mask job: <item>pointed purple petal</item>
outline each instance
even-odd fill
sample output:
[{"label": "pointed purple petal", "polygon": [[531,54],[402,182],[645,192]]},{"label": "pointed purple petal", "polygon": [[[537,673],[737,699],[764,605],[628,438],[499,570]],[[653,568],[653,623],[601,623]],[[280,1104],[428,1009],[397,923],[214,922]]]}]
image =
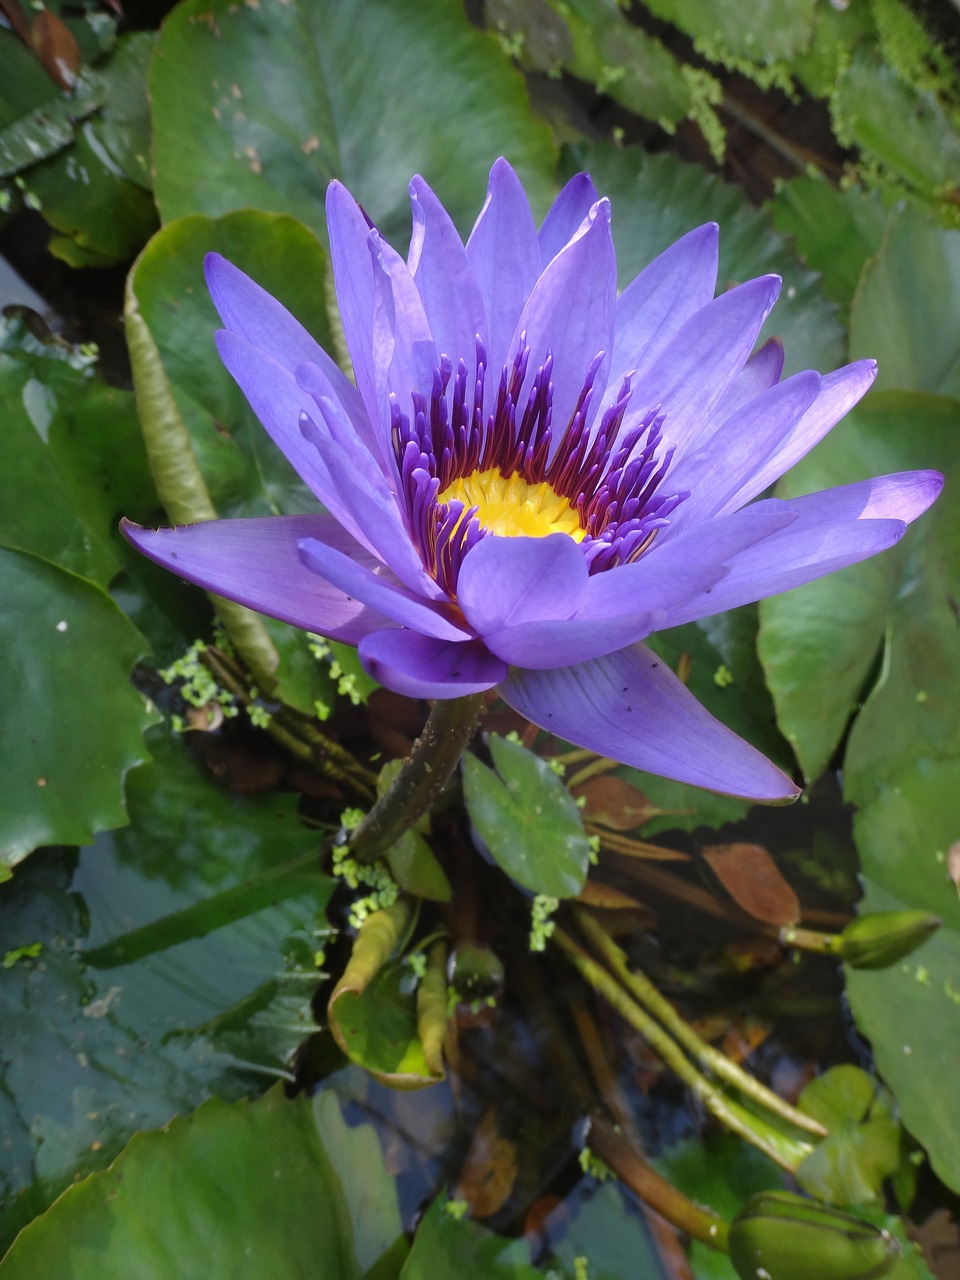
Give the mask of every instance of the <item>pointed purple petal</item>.
[{"label": "pointed purple petal", "polygon": [[357,203],[341,183],[333,180],[327,188],[326,211],[331,261],[344,335],[350,356],[357,388],[372,423],[378,423],[379,414],[373,346],[374,299],[374,267],[367,243],[370,227]]},{"label": "pointed purple petal", "polygon": [[438,699],[459,697],[484,691],[497,685],[507,673],[506,664],[488,652],[481,642],[454,643],[424,636],[411,630],[381,630],[367,636],[357,650],[367,673],[386,687],[408,697]]},{"label": "pointed purple petal", "polygon": [[415,176],[410,183],[413,229],[408,258],[408,266],[420,296],[438,354],[447,354],[455,367],[461,358],[472,368],[478,334],[485,348],[488,338],[483,300],[461,239],[444,207],[421,177]]},{"label": "pointed purple petal", "polygon": [[785,358],[783,344],[779,338],[774,337],[765,342],[758,350],[751,355],[714,411],[717,421],[724,421],[746,405],[754,398],[778,383],[781,377]]},{"label": "pointed purple petal", "polygon": [[332,585],[400,625],[408,626],[426,635],[449,640],[463,640],[469,638],[469,632],[450,621],[447,615],[449,609],[423,600],[401,586],[393,583],[343,554],[328,544],[308,538],[298,544],[299,558],[308,568]]},{"label": "pointed purple petal", "polygon": [[211,253],[204,258],[205,277],[211,296],[225,327],[259,348],[291,372],[300,364],[308,362],[319,366],[331,384],[335,395],[368,448],[373,442],[373,431],[359,394],[334,361],[286,309],[247,275],[219,254]]},{"label": "pointed purple petal", "polygon": [[148,530],[124,520],[120,527],[131,544],[157,563],[193,583],[269,616],[330,638],[355,644],[365,635],[386,625],[386,618],[315,575],[300,562],[297,546],[305,537],[330,546],[353,560],[355,568],[368,572],[373,561],[329,515],[219,520],[169,529]]},{"label": "pointed purple petal", "polygon": [[820,395],[773,451],[765,456],[758,448],[758,465],[728,497],[718,514],[733,510],[754,498],[809,452],[856,404],[868,390],[876,375],[877,367],[874,360],[861,360],[823,377]]},{"label": "pointed purple petal", "polygon": [[663,434],[665,444],[676,448],[677,462],[686,450],[702,442],[719,423],[711,417],[748,358],[761,327],[777,297],[781,282],[777,276],[764,276],[738,286],[704,306],[682,326],[650,369],[635,382],[632,402],[640,415],[659,404],[665,415]]},{"label": "pointed purple petal", "polygon": [[541,265],[544,269],[575,234],[590,211],[600,198],[589,175],[585,173],[578,173],[567,182],[552,205],[539,232],[539,240]]},{"label": "pointed purple petal", "polygon": [[744,488],[744,480],[762,468],[816,400],[821,388],[821,377],[813,371],[805,371],[779,384],[751,401],[718,428],[701,448],[688,452],[668,474],[668,483],[672,491],[688,491],[689,495],[672,514],[670,530],[686,528],[726,511],[735,510],[743,504],[731,500]]},{"label": "pointed purple petal", "polygon": [[593,404],[595,409],[603,395],[609,363],[616,296],[616,259],[610,229],[609,203],[603,200],[595,206],[579,234],[549,264],[538,281],[519,318],[511,347],[516,351],[523,332],[530,347],[529,369],[521,403],[528,391],[535,370],[543,364],[549,352],[553,357],[553,432],[556,440],[572,418],[590,364],[601,351],[609,353],[596,378]]},{"label": "pointed purple petal", "polygon": [[500,158],[491,169],[486,199],[466,246],[466,252],[482,295],[487,322],[489,343],[487,357],[496,379],[502,366],[514,354],[508,349],[521,311],[540,273],[540,251],[535,225],[526,195],[518,177],[506,160]]},{"label": "pointed purple petal", "polygon": [[445,598],[441,589],[425,571],[408,533],[394,491],[376,463],[354,437],[338,403],[330,398],[322,372],[316,366],[306,365],[296,370],[302,390],[310,394],[311,412],[301,419],[300,430],[306,444],[314,449],[321,461],[328,479],[329,493],[322,500],[341,521],[357,531],[354,535],[377,556],[415,595],[438,600]]},{"label": "pointed purple petal", "polygon": [[609,386],[612,392],[617,393],[624,374],[634,370],[638,379],[651,366],[683,324],[713,299],[716,286],[718,259],[718,226],[709,222],[689,232],[652,261],[621,294],[616,305],[616,335]]},{"label": "pointed purple petal", "polygon": [[640,644],[595,660],[544,673],[513,669],[499,691],[502,697],[519,712],[553,734],[605,756],[651,772],[716,791],[768,802],[790,802],[800,791],[785,774],[706,711],[660,658]]},{"label": "pointed purple petal", "polygon": [[380,422],[385,450],[389,444],[389,395],[395,394],[404,412],[412,412],[411,394],[415,391],[428,395],[432,387],[438,356],[421,298],[405,261],[376,231],[370,231],[369,248],[374,261],[374,328],[373,343]]},{"label": "pointed purple petal", "polygon": [[[898,542],[909,523],[929,507],[942,489],[943,478],[937,472],[911,472],[879,477],[786,501],[775,499],[761,501],[712,523],[736,522],[769,512],[791,512],[795,517],[790,524],[730,558],[730,573],[707,594],[693,599],[670,613],[669,626],[705,617],[785,591],[872,556]],[[708,536],[712,522],[699,526],[701,536]]]}]

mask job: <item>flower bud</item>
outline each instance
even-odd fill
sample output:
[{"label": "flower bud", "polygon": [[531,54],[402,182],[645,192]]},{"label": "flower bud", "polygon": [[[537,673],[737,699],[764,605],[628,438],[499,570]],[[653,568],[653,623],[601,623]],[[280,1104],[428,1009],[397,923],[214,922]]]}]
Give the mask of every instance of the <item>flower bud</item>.
[{"label": "flower bud", "polygon": [[886,1274],[900,1257],[900,1245],[889,1233],[853,1216],[790,1192],[761,1192],[748,1200],[730,1226],[728,1246],[731,1260],[740,1280],[858,1280],[876,1280]]},{"label": "flower bud", "polygon": [[869,913],[858,917],[849,923],[841,934],[840,953],[844,961],[855,969],[878,969],[890,966],[917,948],[932,935],[941,924],[940,918],[924,910],[906,910]]}]

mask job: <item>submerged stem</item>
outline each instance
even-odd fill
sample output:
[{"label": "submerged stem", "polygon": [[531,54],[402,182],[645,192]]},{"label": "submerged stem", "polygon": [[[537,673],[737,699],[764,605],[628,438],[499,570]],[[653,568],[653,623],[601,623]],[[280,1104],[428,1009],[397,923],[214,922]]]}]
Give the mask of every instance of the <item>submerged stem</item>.
[{"label": "submerged stem", "polygon": [[726,1221],[713,1211],[695,1203],[682,1193],[657,1171],[635,1148],[631,1142],[601,1115],[595,1113],[591,1118],[588,1139],[590,1150],[641,1199],[675,1227],[717,1251],[726,1251],[728,1228]]},{"label": "submerged stem", "polygon": [[430,808],[451,775],[476,729],[484,696],[479,693],[459,698],[435,702],[423,731],[393,781],[354,832],[349,842],[351,855],[360,863],[375,862]]},{"label": "submerged stem", "polygon": [[624,989],[608,970],[592,959],[572,938],[557,926],[552,937],[584,978],[627,1022],[635,1028],[670,1069],[680,1077],[702,1103],[726,1128],[742,1137],[787,1171],[794,1172],[802,1160],[813,1149],[811,1143],[784,1133],[764,1118],[753,1113],[725,1092],[722,1086],[707,1077],[691,1062],[675,1039],[644,1009]]},{"label": "submerged stem", "polygon": [[593,917],[579,909],[576,914],[578,926],[629,992],[673,1037],[688,1053],[721,1080],[732,1085],[746,1097],[796,1127],[822,1138],[828,1131],[813,1118],[795,1108],[699,1036],[641,972],[628,966],[627,957]]}]

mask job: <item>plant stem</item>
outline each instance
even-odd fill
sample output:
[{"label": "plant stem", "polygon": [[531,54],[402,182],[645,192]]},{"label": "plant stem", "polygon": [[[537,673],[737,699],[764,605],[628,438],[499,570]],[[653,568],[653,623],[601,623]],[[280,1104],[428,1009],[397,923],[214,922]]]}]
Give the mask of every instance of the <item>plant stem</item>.
[{"label": "plant stem", "polygon": [[646,1204],[684,1233],[721,1252],[726,1251],[728,1229],[726,1221],[711,1210],[696,1204],[676,1188],[639,1154],[628,1140],[603,1116],[595,1114],[591,1117],[588,1141],[590,1150]]},{"label": "plant stem", "polygon": [[394,780],[354,832],[349,841],[351,855],[360,863],[373,862],[395,843],[432,805],[452,774],[476,729],[483,701],[483,693],[478,693],[460,698],[435,702],[423,731]]},{"label": "plant stem", "polygon": [[746,1097],[796,1127],[820,1137],[826,1136],[827,1130],[818,1122],[789,1104],[700,1037],[680,1016],[673,1007],[641,972],[629,968],[626,956],[594,918],[584,911],[578,910],[576,914],[578,926],[621,982],[647,1011],[658,1020],[685,1050],[718,1078],[732,1085]]},{"label": "plant stem", "polygon": [[551,938],[568,956],[581,975],[621,1016],[641,1034],[669,1068],[684,1081],[698,1099],[723,1125],[755,1146],[784,1169],[793,1172],[813,1148],[809,1142],[787,1135],[728,1096],[722,1088],[702,1074],[686,1056],[675,1040],[627,993],[610,972],[595,961],[558,926]]},{"label": "plant stem", "polygon": [[842,957],[843,944],[841,935],[802,928],[795,926],[786,926],[779,929],[778,940],[782,946],[820,954]]}]

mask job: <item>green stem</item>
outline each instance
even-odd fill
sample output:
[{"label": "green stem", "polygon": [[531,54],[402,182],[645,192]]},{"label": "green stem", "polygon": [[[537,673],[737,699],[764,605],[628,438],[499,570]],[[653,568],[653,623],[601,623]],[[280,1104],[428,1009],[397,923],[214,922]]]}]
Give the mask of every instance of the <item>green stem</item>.
[{"label": "green stem", "polygon": [[673,1007],[643,974],[628,967],[627,957],[593,917],[579,909],[576,914],[579,928],[601,955],[615,975],[642,1006],[657,1019],[687,1052],[720,1079],[733,1086],[746,1097],[796,1127],[819,1137],[826,1136],[827,1130],[818,1122],[789,1104],[700,1037],[680,1016]]},{"label": "green stem", "polygon": [[726,1221],[713,1211],[695,1203],[677,1189],[640,1155],[622,1133],[600,1114],[591,1117],[588,1139],[590,1150],[624,1183],[643,1201],[675,1227],[713,1249],[722,1252],[727,1248],[728,1227]]},{"label": "green stem", "polygon": [[609,972],[590,957],[569,935],[557,926],[551,938],[566,954],[583,977],[623,1018],[639,1032],[669,1068],[686,1083],[693,1093],[723,1125],[749,1142],[786,1170],[793,1173],[812,1148],[811,1144],[787,1136],[760,1117],[755,1116],[724,1093],[723,1089],[705,1076],[693,1065],[673,1038],[645,1010],[640,1007]]},{"label": "green stem", "polygon": [[435,702],[423,731],[394,780],[354,832],[349,841],[351,854],[359,863],[375,862],[431,807],[452,774],[476,729],[483,701],[483,693]]},{"label": "green stem", "polygon": [[806,929],[795,926],[786,926],[779,930],[778,939],[782,946],[841,958],[843,953],[843,943],[841,935]]}]

